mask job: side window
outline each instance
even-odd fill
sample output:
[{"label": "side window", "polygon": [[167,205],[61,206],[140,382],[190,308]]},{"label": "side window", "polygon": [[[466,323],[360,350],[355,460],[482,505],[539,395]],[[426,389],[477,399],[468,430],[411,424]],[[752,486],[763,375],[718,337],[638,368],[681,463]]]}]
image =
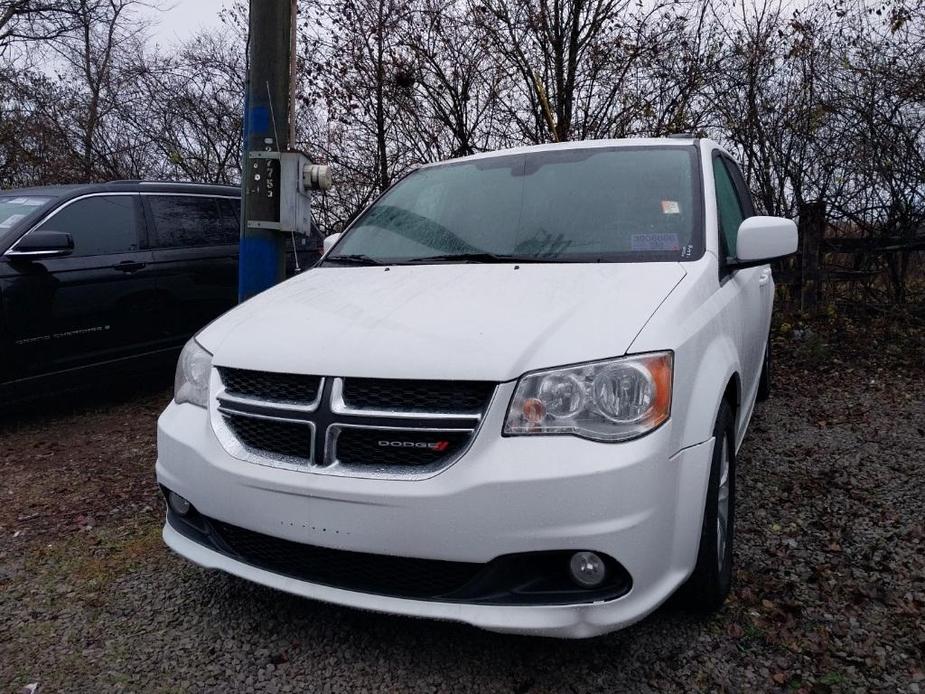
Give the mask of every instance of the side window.
[{"label": "side window", "polygon": [[154,227],[152,246],[156,248],[175,248],[220,245],[229,243],[222,222],[217,198],[201,196],[163,195],[151,195],[147,197],[153,217]]},{"label": "side window", "polygon": [[737,192],[741,207],[745,218],[747,218],[755,215],[755,209],[750,190],[749,189],[738,165],[727,159],[723,160],[731,176]]},{"label": "side window", "polygon": [[78,200],[65,207],[41,225],[40,230],[50,230],[66,232],[72,235],[75,247],[72,256],[90,256],[123,253],[137,251],[139,247],[138,223],[140,215],[137,196],[133,195],[110,196],[94,196]]},{"label": "side window", "polygon": [[221,243],[226,244],[238,244],[240,240],[240,213],[241,203],[240,199],[222,198],[218,199],[222,217],[221,228],[222,239]]},{"label": "side window", "polygon": [[720,230],[720,238],[724,253],[729,257],[734,257],[736,252],[736,240],[738,228],[745,216],[741,208],[737,192],[732,179],[725,165],[720,157],[713,157],[713,169]]}]

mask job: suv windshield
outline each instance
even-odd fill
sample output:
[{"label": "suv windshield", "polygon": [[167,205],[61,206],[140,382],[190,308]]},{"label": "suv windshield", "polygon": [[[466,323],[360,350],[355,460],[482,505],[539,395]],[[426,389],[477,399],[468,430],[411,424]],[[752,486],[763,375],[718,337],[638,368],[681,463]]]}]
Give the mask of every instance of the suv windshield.
[{"label": "suv windshield", "polygon": [[695,148],[682,146],[566,149],[497,156],[426,167],[408,176],[385,193],[352,226],[325,261],[329,264],[362,264],[454,262],[599,262],[679,261],[699,257],[702,245]]}]

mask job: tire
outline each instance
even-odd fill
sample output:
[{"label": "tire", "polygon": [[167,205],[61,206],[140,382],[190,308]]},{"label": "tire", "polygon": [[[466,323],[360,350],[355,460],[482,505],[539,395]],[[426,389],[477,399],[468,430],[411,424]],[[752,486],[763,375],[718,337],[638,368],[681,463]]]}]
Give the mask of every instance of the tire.
[{"label": "tire", "polygon": [[706,499],[697,563],[691,576],[680,591],[681,603],[687,608],[698,612],[707,613],[716,611],[723,605],[730,591],[732,580],[732,560],[735,512],[735,466],[734,421],[732,410],[727,402],[722,401],[714,429],[715,442]]},{"label": "tire", "polygon": [[771,373],[772,364],[771,341],[769,336],[766,345],[762,369],[760,376],[756,397],[757,401],[762,402],[769,399],[771,392]]}]

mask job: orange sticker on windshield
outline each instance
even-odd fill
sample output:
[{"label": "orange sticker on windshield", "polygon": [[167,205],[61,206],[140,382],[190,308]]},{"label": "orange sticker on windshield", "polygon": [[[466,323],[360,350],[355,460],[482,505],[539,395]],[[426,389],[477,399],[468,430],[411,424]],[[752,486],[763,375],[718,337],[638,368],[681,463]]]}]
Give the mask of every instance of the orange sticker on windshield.
[{"label": "orange sticker on windshield", "polygon": [[662,200],[661,203],[663,214],[680,214],[680,209],[678,201]]}]

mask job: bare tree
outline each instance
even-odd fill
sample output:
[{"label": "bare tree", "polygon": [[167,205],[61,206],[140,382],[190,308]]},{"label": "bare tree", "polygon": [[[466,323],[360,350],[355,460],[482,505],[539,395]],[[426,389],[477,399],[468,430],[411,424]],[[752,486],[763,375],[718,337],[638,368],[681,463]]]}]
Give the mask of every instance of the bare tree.
[{"label": "bare tree", "polygon": [[156,177],[226,183],[237,182],[240,177],[245,52],[239,37],[215,30],[200,33],[184,44],[172,55],[150,57],[138,78],[143,98],[135,109],[123,109],[123,117],[150,142]]},{"label": "bare tree", "polygon": [[504,0],[470,0],[471,13],[490,40],[497,59],[507,66],[518,87],[507,104],[524,140],[535,142],[600,136],[607,129],[612,111],[626,86],[626,78],[635,63],[648,49],[647,23],[663,9],[660,2],[643,11],[631,0],[521,0],[515,3]]},{"label": "bare tree", "polygon": [[12,44],[53,40],[73,30],[77,24],[73,4],[68,0],[0,0],[0,55],[6,54]]},{"label": "bare tree", "polygon": [[69,98],[57,106],[58,122],[65,145],[72,149],[81,162],[83,180],[132,173],[122,171],[121,162],[132,146],[127,133],[105,127],[106,119],[115,118],[122,103],[134,96],[134,84],[140,67],[134,60],[141,53],[147,25],[135,12],[141,0],[70,0],[75,19],[75,29],[48,45],[54,56],[65,67],[62,75]]},{"label": "bare tree", "polygon": [[503,70],[493,63],[487,51],[484,37],[471,22],[464,8],[452,0],[419,0],[410,7],[411,17],[404,25],[403,43],[410,51],[411,63],[406,79],[408,88],[399,94],[403,116],[398,125],[411,143],[418,159],[422,161],[437,160],[453,156],[464,156],[489,146],[499,110],[500,83],[503,79]]},{"label": "bare tree", "polygon": [[[11,118],[19,119],[21,133],[35,133],[33,142],[41,144],[43,163],[35,166],[44,173],[40,183],[60,180],[81,181],[141,172],[146,164],[133,133],[117,126],[119,109],[133,98],[134,59],[142,49],[144,24],[135,13],[136,6],[153,6],[140,0],[62,0],[55,2],[18,2],[7,5],[7,34],[19,42],[22,48],[0,73],[7,97],[2,105]],[[0,142],[0,147],[23,154],[22,147],[11,133],[11,139]]]},{"label": "bare tree", "polygon": [[829,196],[833,215],[845,221],[869,241],[870,254],[860,262],[868,269],[883,267],[889,280],[890,297],[879,297],[886,303],[906,304],[914,252],[925,248],[925,94],[922,88],[925,77],[925,13],[920,10],[901,14],[864,13],[857,18],[851,41],[852,49],[842,55],[842,75],[832,83],[839,105],[836,115],[839,131],[850,150],[850,160],[842,160],[838,186]]},{"label": "bare tree", "polygon": [[333,139],[343,135],[355,144],[356,152],[344,152],[338,163],[359,173],[370,164],[375,165],[372,173],[375,189],[382,190],[388,186],[397,172],[402,171],[404,158],[395,148],[399,141],[392,137],[396,119],[396,95],[410,86],[411,77],[406,50],[400,45],[401,25],[407,20],[408,10],[404,0],[334,0],[305,10],[306,26],[331,28],[309,34],[303,44],[303,61],[307,86],[305,92],[308,103],[325,110]]}]

